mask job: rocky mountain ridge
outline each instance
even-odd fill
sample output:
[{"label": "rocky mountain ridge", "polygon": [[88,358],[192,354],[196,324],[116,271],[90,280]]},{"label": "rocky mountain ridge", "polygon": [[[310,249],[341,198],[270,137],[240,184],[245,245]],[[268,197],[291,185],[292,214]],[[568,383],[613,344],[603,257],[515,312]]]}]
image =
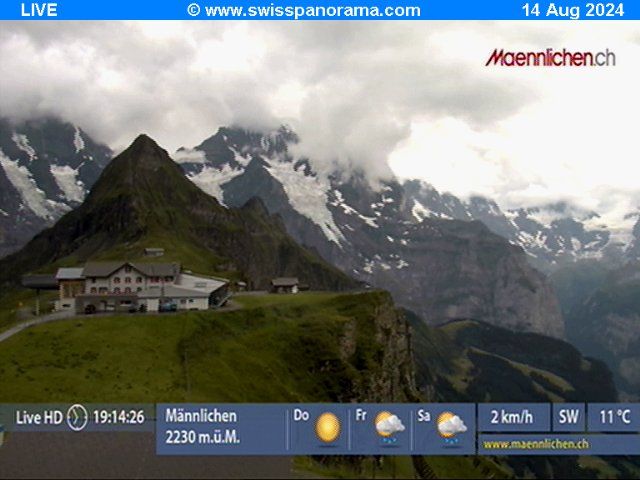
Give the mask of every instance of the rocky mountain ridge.
[{"label": "rocky mountain ridge", "polygon": [[[393,200],[385,192],[400,192],[404,200],[403,211],[410,221],[419,222],[427,218],[481,221],[493,232],[523,248],[532,264],[545,272],[551,271],[561,265],[581,259],[632,255],[640,230],[634,231],[632,222],[636,220],[640,223],[640,212],[630,212],[625,220],[627,226],[622,229],[607,226],[598,213],[577,208],[565,202],[556,202],[536,207],[502,210],[493,200],[477,196],[464,200],[445,192],[439,192],[436,188],[421,180],[398,181],[393,179],[382,183],[377,189],[365,182],[359,182],[354,188],[372,202],[342,205],[343,209],[373,220],[382,214],[381,207]],[[288,152],[299,142],[296,134],[286,127],[264,134],[241,129],[224,127],[193,149],[182,148],[175,154],[189,176],[203,189],[223,202],[237,203],[239,194],[228,182],[255,188],[256,167],[263,166],[284,189],[294,209],[314,222],[330,241],[341,237],[331,218],[334,208],[342,204],[344,183],[354,179],[344,178],[344,171],[322,176],[313,170],[313,160],[296,158]],[[320,200],[312,203],[304,200],[301,190],[305,187],[312,187]],[[250,163],[253,156],[261,159],[260,165]]]},{"label": "rocky mountain ridge", "polygon": [[587,354],[604,360],[613,372],[621,394],[625,400],[637,401],[640,397],[640,262],[629,262],[623,268],[609,269],[598,262],[582,262],[558,271],[551,278],[561,302],[567,327],[567,339]]},{"label": "rocky mountain ridge", "polygon": [[397,181],[386,182],[374,189],[363,175],[355,174],[343,179],[339,174],[322,175],[313,170],[311,160],[292,156],[290,147],[298,141],[295,133],[284,127],[267,135],[236,129],[223,128],[194,149],[180,149],[175,156],[191,181],[226,205],[238,207],[253,197],[259,197],[271,213],[278,214],[289,232],[297,241],[314,249],[324,258],[348,274],[377,287],[389,290],[399,304],[414,311],[432,323],[439,323],[458,318],[477,318],[515,329],[538,331],[555,336],[564,335],[557,301],[542,275],[531,268],[520,248],[493,233],[479,221],[465,221],[428,215],[422,216],[416,212],[416,196]]}]

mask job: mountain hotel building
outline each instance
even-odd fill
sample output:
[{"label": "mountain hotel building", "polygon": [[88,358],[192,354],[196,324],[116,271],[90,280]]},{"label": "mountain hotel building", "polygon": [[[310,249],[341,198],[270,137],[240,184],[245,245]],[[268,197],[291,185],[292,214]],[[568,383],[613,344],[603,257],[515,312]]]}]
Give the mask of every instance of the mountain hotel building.
[{"label": "mountain hotel building", "polygon": [[184,272],[178,263],[135,263],[123,261],[114,262],[88,262],[81,268],[59,268],[55,277],[58,284],[59,298],[56,302],[56,310],[72,309],[79,313],[90,313],[124,311],[142,311],[153,312],[169,310],[205,310],[220,305],[228,298],[229,281],[223,278],[199,276],[188,272]]}]

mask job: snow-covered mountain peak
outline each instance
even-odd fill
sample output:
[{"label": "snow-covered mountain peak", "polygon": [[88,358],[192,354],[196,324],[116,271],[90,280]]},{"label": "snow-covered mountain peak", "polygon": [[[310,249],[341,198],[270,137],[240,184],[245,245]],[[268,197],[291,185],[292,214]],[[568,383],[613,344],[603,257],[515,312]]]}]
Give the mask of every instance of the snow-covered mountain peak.
[{"label": "snow-covered mountain peak", "polygon": [[[234,206],[249,199],[252,193],[273,195],[270,210],[280,213],[288,208],[313,222],[328,241],[340,246],[349,241],[349,236],[359,228],[383,230],[392,223],[423,223],[426,219],[476,221],[484,223],[489,229],[525,250],[533,264],[546,271],[564,262],[584,258],[600,257],[614,238],[611,229],[604,227],[597,213],[578,208],[567,202],[557,202],[537,207],[503,210],[494,200],[479,196],[461,199],[447,192],[439,192],[433,185],[421,180],[399,181],[392,179],[373,184],[366,176],[366,172],[337,170],[329,173],[314,168],[313,158],[297,158],[294,152],[299,139],[290,128],[284,127],[264,133],[224,127],[193,149],[182,149],[177,154],[178,160],[193,181],[225,205]],[[616,231],[615,240],[619,243],[623,237]],[[624,248],[633,240],[628,234]]]},{"label": "snow-covered mountain peak", "polygon": [[16,249],[31,236],[83,201],[88,191],[112,156],[111,149],[95,142],[77,126],[54,118],[43,118],[20,122],[14,122],[0,117],[0,204],[4,213],[0,219],[0,254]]},{"label": "snow-covered mountain peak", "polygon": [[[345,238],[336,224],[329,209],[331,184],[328,176],[313,171],[308,160],[304,158],[294,158],[289,152],[289,146],[296,143],[299,139],[289,127],[284,126],[267,133],[251,132],[236,128],[220,128],[217,133],[192,149],[181,149],[175,154],[187,175],[192,181],[223,204],[228,205],[226,191],[236,178],[245,174],[249,177],[267,174],[280,184],[289,204],[300,214],[312,221],[319,227],[328,240],[339,246]],[[243,194],[234,193],[236,197]]]}]

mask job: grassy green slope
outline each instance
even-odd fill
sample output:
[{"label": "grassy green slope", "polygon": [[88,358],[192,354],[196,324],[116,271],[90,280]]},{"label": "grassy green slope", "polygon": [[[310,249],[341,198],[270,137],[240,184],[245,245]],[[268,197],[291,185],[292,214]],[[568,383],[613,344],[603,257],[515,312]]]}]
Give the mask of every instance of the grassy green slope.
[{"label": "grassy green slope", "polygon": [[[243,296],[235,298],[244,308],[227,312],[196,312],[156,315],[127,315],[83,317],[42,325],[25,331],[0,344],[0,402],[284,402],[347,401],[368,398],[369,385],[367,379],[393,374],[382,360],[386,330],[379,325],[380,312],[391,305],[389,295],[383,292],[370,292],[365,294],[307,293],[291,296]],[[468,327],[460,322],[439,330],[426,327],[428,335],[416,325],[414,329],[414,345],[431,353],[427,356],[416,354],[419,381],[426,381],[424,366],[436,370],[436,386],[441,374],[451,379],[467,368],[455,337]],[[409,458],[353,461],[323,461],[301,458],[296,461],[296,468],[310,474],[334,477],[412,478],[414,466]],[[510,465],[492,458],[462,458],[426,457],[417,461],[441,478],[505,478],[513,475]],[[387,401],[407,401],[407,397],[400,392]],[[439,389],[437,393],[452,401],[451,392]],[[350,338],[352,348],[345,348],[345,338]]]},{"label": "grassy green slope", "polygon": [[[31,290],[13,288],[0,295],[0,332],[8,329],[14,325],[24,320],[32,318],[35,312],[36,300],[36,292]],[[53,303],[57,297],[57,292],[53,291],[48,291],[40,293],[40,313],[49,313],[53,308]]]},{"label": "grassy green slope", "polygon": [[[243,309],[227,312],[191,312],[179,314],[83,317],[42,325],[23,332],[0,344],[0,402],[205,402],[284,402],[347,401],[367,396],[367,379],[387,375],[380,359],[384,348],[376,319],[391,300],[385,292],[371,292],[363,294],[307,293],[290,296],[236,296]],[[356,462],[335,460],[327,463],[306,457],[296,460],[296,468],[304,474],[346,478],[366,478],[373,474],[378,478],[413,478],[414,466],[410,458],[378,460],[366,459]],[[504,478],[503,470],[489,460],[474,464],[471,459],[430,458],[427,464],[442,478],[478,478],[490,474],[495,478]],[[355,347],[345,354],[344,341],[347,331]],[[407,401],[401,394],[388,400]]]},{"label": "grassy green slope", "polygon": [[[376,307],[389,300],[385,293],[374,292],[360,295],[310,294],[295,296],[244,297],[247,308],[229,312],[190,312],[181,314],[141,315],[78,318],[42,325],[23,332],[0,344],[0,402],[84,401],[89,402],[150,402],[213,401],[217,402],[340,401],[359,396],[362,377],[379,374],[378,358],[381,346],[375,338],[373,323]],[[344,358],[339,341],[347,324],[355,321],[358,347],[351,356]]]}]

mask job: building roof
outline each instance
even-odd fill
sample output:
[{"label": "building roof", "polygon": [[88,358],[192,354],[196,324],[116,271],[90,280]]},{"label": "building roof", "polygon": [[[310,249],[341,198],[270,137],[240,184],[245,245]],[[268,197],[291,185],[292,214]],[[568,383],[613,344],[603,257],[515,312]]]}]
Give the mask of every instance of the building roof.
[{"label": "building roof", "polygon": [[290,287],[298,285],[299,281],[298,278],[294,277],[279,277],[271,280],[271,284],[275,287]]},{"label": "building roof", "polygon": [[77,280],[84,279],[83,272],[83,268],[82,267],[78,268],[59,268],[55,276],[56,280]]},{"label": "building roof", "polygon": [[159,298],[163,297],[174,298],[208,298],[210,293],[205,291],[200,290],[183,288],[172,286],[167,286],[163,287],[156,287],[148,288],[137,293],[138,298]]},{"label": "building roof", "polygon": [[197,290],[205,292],[209,294],[221,288],[229,283],[229,280],[215,277],[206,277],[190,274],[182,273],[178,278],[176,284],[180,288],[184,288]]},{"label": "building roof", "polygon": [[176,263],[136,263],[130,265],[148,276],[177,276],[180,272],[180,265]]},{"label": "building roof", "polygon": [[86,262],[83,273],[85,277],[107,277],[122,267],[128,265],[147,276],[175,276],[179,274],[180,270],[180,265],[176,263],[134,263],[123,261],[116,261],[112,262]]},{"label": "building roof", "polygon": [[113,273],[121,267],[125,265],[126,262],[120,261],[113,261],[111,262],[87,262],[84,267],[83,271],[84,277],[106,277]]}]

